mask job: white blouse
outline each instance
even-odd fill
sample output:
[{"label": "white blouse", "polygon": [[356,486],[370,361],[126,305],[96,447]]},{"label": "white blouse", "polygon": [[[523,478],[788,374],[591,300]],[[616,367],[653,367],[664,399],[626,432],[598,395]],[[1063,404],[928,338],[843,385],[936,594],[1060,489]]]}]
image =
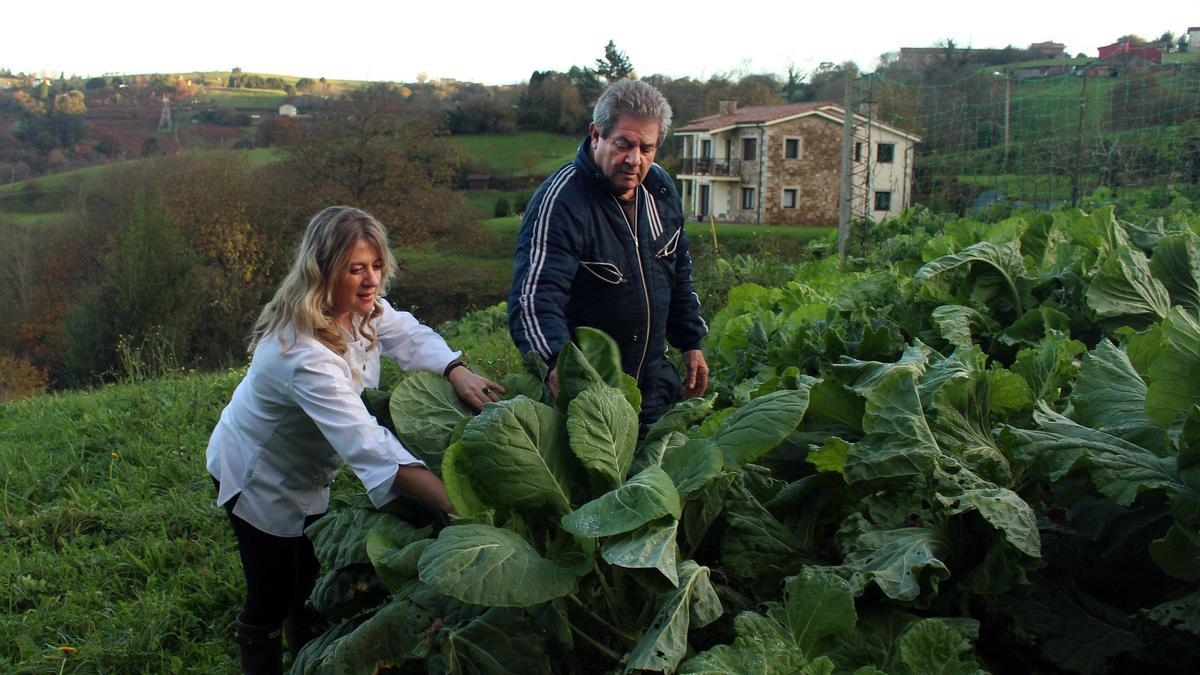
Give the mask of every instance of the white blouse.
[{"label": "white blouse", "polygon": [[383,300],[383,313],[375,321],[379,345],[368,351],[366,340],[349,338],[347,355],[339,355],[311,336],[299,335],[288,349],[292,335],[265,337],[256,346],[247,374],[234,393],[211,436],[206,454],[207,471],[221,483],[216,503],[221,506],[240,493],[233,513],[269,535],[301,536],[305,517],[327,510],[330,486],[342,461],[349,466],[364,485],[374,505],[381,506],[396,496],[390,489],[400,465],[424,465],[368,412],[360,396],[364,387],[379,385],[381,351],[405,370],[441,371],[461,353],[453,351],[435,331],[419,323],[410,313],[397,311]]}]

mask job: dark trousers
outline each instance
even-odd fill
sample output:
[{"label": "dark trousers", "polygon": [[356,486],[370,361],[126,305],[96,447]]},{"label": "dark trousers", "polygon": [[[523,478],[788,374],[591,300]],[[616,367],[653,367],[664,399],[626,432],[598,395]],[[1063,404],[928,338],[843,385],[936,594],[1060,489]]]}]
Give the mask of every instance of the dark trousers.
[{"label": "dark trousers", "polygon": [[[287,616],[301,609],[313,589],[320,574],[320,567],[311,542],[306,536],[282,537],[265,533],[234,514],[233,509],[240,495],[224,504],[238,542],[239,552],[245,578],[247,591],[245,607],[241,618],[245,623],[263,626],[279,626]],[[318,514],[305,518],[305,528],[323,515]]]}]

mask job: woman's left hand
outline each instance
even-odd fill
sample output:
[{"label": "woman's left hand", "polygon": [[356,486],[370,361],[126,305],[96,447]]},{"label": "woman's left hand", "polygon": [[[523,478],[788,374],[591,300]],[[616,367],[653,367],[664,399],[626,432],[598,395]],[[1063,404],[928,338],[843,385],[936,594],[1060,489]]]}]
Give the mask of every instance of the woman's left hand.
[{"label": "woman's left hand", "polygon": [[501,400],[499,394],[504,393],[505,389],[496,383],[475,373],[464,367],[458,367],[451,371],[448,378],[461,400],[462,400],[477,411],[481,411],[486,402],[497,402]]}]

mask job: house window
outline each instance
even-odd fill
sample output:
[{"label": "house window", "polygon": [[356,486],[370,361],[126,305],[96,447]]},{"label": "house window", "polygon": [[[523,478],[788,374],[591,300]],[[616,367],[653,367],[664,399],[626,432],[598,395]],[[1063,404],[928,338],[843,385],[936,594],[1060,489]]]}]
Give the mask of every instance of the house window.
[{"label": "house window", "polygon": [[756,188],[746,187],[741,188],[741,209],[748,210],[756,208]]},{"label": "house window", "polygon": [[742,160],[753,160],[757,159],[757,139],[752,137],[746,137],[742,139]]},{"label": "house window", "polygon": [[710,159],[712,156],[712,141],[707,139],[701,141],[701,147],[700,158],[705,159]]},{"label": "house window", "polygon": [[892,163],[894,160],[894,152],[895,146],[891,143],[879,143],[877,146],[877,163]]},{"label": "house window", "polygon": [[784,188],[782,192],[782,208],[787,209],[796,209],[798,206],[798,202],[799,188]]},{"label": "house window", "polygon": [[801,152],[801,142],[799,138],[786,138],[784,142],[784,159],[799,159]]},{"label": "house window", "polygon": [[862,142],[856,142],[854,149],[854,161],[859,163],[862,159]]},{"label": "house window", "polygon": [[891,211],[891,191],[875,191],[874,205],[875,211]]}]

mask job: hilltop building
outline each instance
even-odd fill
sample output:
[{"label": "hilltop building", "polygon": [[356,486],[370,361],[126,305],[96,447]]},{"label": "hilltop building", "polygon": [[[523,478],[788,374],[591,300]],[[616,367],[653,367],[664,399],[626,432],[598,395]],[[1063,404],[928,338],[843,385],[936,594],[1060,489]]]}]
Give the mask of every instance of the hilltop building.
[{"label": "hilltop building", "polygon": [[[682,166],[676,177],[682,182],[682,198],[686,209],[695,218],[713,217],[721,221],[758,224],[837,226],[839,210],[844,108],[829,102],[759,106],[739,108],[735,101],[722,101],[719,113],[689,122],[673,132],[682,139]],[[863,115],[855,115],[852,202],[863,204],[862,214],[877,221],[897,215],[909,205],[912,193],[914,148],[921,138]]]}]

